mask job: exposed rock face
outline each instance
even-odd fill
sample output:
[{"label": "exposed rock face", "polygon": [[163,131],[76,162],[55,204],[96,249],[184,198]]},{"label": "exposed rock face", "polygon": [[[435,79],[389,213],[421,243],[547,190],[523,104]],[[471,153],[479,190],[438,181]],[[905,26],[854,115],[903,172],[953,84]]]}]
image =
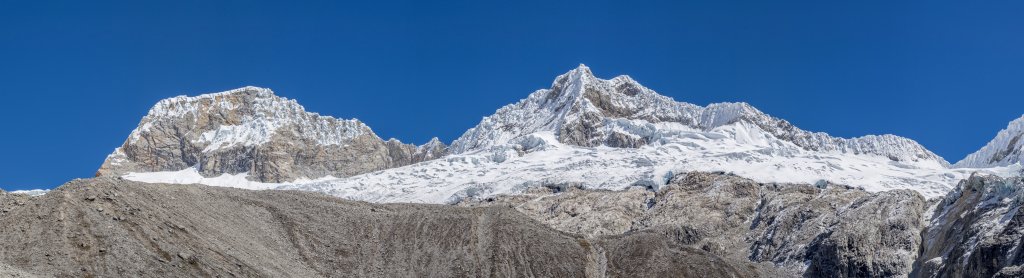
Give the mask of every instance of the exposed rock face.
[{"label": "exposed rock face", "polygon": [[554,132],[560,142],[584,147],[605,146],[624,148],[634,148],[656,142],[680,130],[707,130],[738,123],[748,123],[778,139],[811,151],[880,155],[896,161],[930,161],[948,167],[948,162],[912,140],[892,135],[868,136],[849,139],[833,137],[827,134],[804,131],[783,120],[768,115],[745,103],[717,103],[704,107],[677,101],[646,88],[627,76],[620,76],[607,80],[596,78],[586,66],[581,66],[556,78],[550,89],[539,90],[517,103],[503,107],[452,143],[452,153],[461,153],[493,147],[538,132],[547,131]]},{"label": "exposed rock face", "polygon": [[841,207],[826,231],[810,243],[806,259],[811,262],[805,276],[818,277],[891,277],[907,275],[912,266],[912,261],[921,246],[920,232],[925,224],[921,217],[925,210],[925,203],[921,196],[908,191],[891,191],[855,199],[845,207]]},{"label": "exposed rock face", "polygon": [[955,164],[956,167],[979,168],[1010,165],[1024,161],[1024,129],[1024,115],[1022,117],[1010,122],[1006,128],[1002,130],[985,146]]},{"label": "exposed rock face", "polygon": [[421,147],[402,143],[395,140],[383,141],[368,127],[357,120],[343,120],[307,112],[296,101],[276,96],[269,89],[247,87],[225,92],[189,97],[181,96],[163,100],[153,107],[121,147],[109,155],[99,170],[96,176],[117,175],[132,172],[176,171],[194,166],[204,176],[247,173],[250,179],[266,182],[285,182],[300,178],[317,178],[327,176],[344,177],[413,163],[442,156],[446,153],[446,147],[436,139]]},{"label": "exposed rock face", "polygon": [[0,275],[10,271],[48,276],[73,277],[150,276],[169,277],[481,277],[655,277],[778,277],[777,273],[745,261],[737,261],[683,245],[655,232],[642,232],[609,237],[585,238],[554,230],[505,207],[461,208],[451,206],[398,204],[380,205],[342,200],[314,193],[291,191],[256,191],[189,185],[142,184],[106,177],[73,181],[41,197],[0,195],[0,203],[11,208],[0,215]]},{"label": "exposed rock face", "polygon": [[916,263],[918,267],[917,276],[924,277],[1023,277],[1024,252],[1021,247],[1024,224],[1024,178],[1005,179],[993,176],[973,176],[958,185],[947,197],[938,204],[931,218],[931,223],[924,233],[924,244],[921,254]]},{"label": "exposed rock face", "polygon": [[821,188],[809,185],[787,184],[762,184],[734,176],[708,173],[691,173],[674,177],[668,185],[656,193],[639,189],[623,191],[593,191],[570,188],[566,191],[557,193],[538,191],[516,196],[503,196],[484,201],[461,204],[467,206],[512,206],[523,213],[559,230],[594,237],[629,234],[640,230],[663,234],[677,243],[737,261],[750,261],[783,267],[791,275],[803,274],[813,277],[889,277],[909,274],[918,250],[926,202],[918,193],[908,190],[898,190],[876,193],[825,184]]}]

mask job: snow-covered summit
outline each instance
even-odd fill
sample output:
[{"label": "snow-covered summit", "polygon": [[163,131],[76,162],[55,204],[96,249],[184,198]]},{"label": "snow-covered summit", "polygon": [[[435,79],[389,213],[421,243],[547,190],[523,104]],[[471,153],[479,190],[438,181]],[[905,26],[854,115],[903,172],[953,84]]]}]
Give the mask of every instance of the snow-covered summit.
[{"label": "snow-covered summit", "polygon": [[[132,132],[130,140],[138,140],[141,133],[148,132],[155,122],[182,121],[192,121],[200,125],[199,127],[206,130],[199,139],[209,143],[203,151],[214,151],[221,148],[228,148],[238,145],[257,145],[267,143],[280,128],[291,125],[302,126],[302,135],[322,145],[339,145],[352,138],[365,134],[372,134],[372,130],[357,119],[344,120],[308,112],[294,100],[276,96],[271,89],[248,86],[223,92],[198,95],[193,97],[179,96],[159,101],[143,119],[138,128]],[[222,116],[222,119],[210,119]]]},{"label": "snow-covered summit", "polygon": [[678,102],[643,86],[628,76],[620,76],[607,80],[595,77],[589,67],[581,66],[557,77],[549,89],[538,90],[519,102],[501,108],[493,115],[485,118],[453,143],[451,148],[454,153],[463,153],[498,146],[537,132],[553,132],[561,143],[586,147],[602,146],[634,148],[645,145],[665,143],[667,138],[677,136],[680,131],[709,131],[723,126],[745,123],[755,126],[766,135],[794,144],[806,150],[884,156],[894,161],[933,163],[948,167],[948,162],[912,140],[894,135],[872,135],[849,139],[833,137],[825,133],[804,131],[783,120],[768,115],[746,103],[715,103],[704,107],[684,102]]},{"label": "snow-covered summit", "polygon": [[1024,116],[1010,122],[1006,128],[997,133],[996,137],[979,150],[969,155],[961,161],[957,162],[954,166],[960,168],[981,168],[999,166],[1006,166],[1018,163],[1024,162],[1024,140],[1021,140],[1024,135]]},{"label": "snow-covered summit", "polygon": [[437,156],[436,150],[430,155],[417,153],[418,146],[382,140],[368,126],[356,119],[339,119],[310,112],[293,100],[275,95],[270,89],[249,86],[222,92],[192,96],[179,96],[159,101],[141,121],[122,146],[109,155],[98,174],[102,175],[135,172],[178,171],[194,167],[202,175],[238,174],[247,173],[251,179],[267,182],[282,182],[303,178],[312,179],[328,176],[341,177],[413,163],[420,157]]}]

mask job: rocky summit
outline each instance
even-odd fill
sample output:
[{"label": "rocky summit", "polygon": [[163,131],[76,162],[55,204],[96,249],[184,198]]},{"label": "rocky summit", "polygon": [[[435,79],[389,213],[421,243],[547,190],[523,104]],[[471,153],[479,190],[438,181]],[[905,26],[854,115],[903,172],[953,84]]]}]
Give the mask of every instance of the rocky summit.
[{"label": "rocky summit", "polygon": [[163,100],[154,106],[122,145],[106,158],[96,176],[116,176],[131,172],[177,171],[192,168],[207,178],[224,174],[247,174],[248,179],[263,182],[286,182],[302,178],[313,179],[328,176],[343,177],[410,164],[443,156],[446,152],[446,146],[436,139],[422,146],[405,144],[397,140],[382,140],[365,124],[357,120],[344,120],[309,112],[296,102],[276,95],[269,88],[246,87],[229,91],[191,97],[181,96]]}]

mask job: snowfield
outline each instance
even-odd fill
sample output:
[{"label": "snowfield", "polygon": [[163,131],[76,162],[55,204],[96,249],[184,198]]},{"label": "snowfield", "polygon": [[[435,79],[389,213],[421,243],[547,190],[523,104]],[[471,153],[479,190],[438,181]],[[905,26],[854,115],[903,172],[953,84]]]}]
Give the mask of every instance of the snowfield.
[{"label": "snowfield", "polygon": [[1021,164],[987,169],[950,169],[936,163],[902,163],[880,156],[809,152],[760,132],[757,128],[741,123],[722,127],[709,132],[683,131],[666,143],[646,146],[637,149],[602,147],[586,148],[558,143],[552,133],[538,133],[520,140],[521,144],[505,146],[444,157],[436,160],[344,178],[322,178],[311,181],[301,180],[283,184],[251,182],[242,175],[224,175],[212,178],[202,178],[193,168],[175,172],[133,173],[123,176],[130,180],[154,183],[191,183],[252,189],[283,189],[316,191],[348,199],[376,202],[450,203],[467,197],[480,198],[501,194],[515,194],[534,186],[579,186],[590,189],[622,190],[632,186],[642,186],[657,189],[675,173],[691,171],[721,171],[768,183],[816,183],[822,180],[862,188],[868,191],[881,191],[895,189],[915,189],[928,198],[943,196],[960,180],[975,172],[980,172],[1008,176],[1020,172]]}]

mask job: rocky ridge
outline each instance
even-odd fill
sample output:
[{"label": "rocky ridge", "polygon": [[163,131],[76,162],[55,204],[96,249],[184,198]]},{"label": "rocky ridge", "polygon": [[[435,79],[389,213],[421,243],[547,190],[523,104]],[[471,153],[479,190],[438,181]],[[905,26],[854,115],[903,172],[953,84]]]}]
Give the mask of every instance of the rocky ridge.
[{"label": "rocky ridge", "polygon": [[461,206],[509,206],[558,230],[593,237],[629,234],[640,231],[654,231],[670,238],[679,244],[738,261],[749,261],[776,266],[793,276],[826,277],[889,277],[909,274],[920,247],[920,232],[925,224],[922,218],[928,204],[920,195],[907,189],[873,193],[831,184],[765,184],[730,175],[695,172],[673,178],[669,186],[655,192],[638,188],[624,191],[600,191],[579,189],[570,185],[518,195],[500,196],[486,200],[465,202]]},{"label": "rocky ridge", "polygon": [[405,144],[397,140],[382,140],[365,124],[357,120],[344,120],[308,112],[296,102],[276,95],[268,88],[246,87],[229,91],[191,97],[181,96],[163,100],[154,106],[122,145],[108,156],[96,176],[116,176],[131,172],[177,171],[192,167],[205,177],[247,173],[250,180],[265,182],[287,182],[302,178],[313,179],[327,176],[342,177],[410,164],[443,156],[448,148],[435,139],[422,146]]},{"label": "rocky ridge", "polygon": [[665,235],[680,244],[727,258],[775,265],[790,276],[820,277],[1019,277],[1024,274],[1024,252],[1021,248],[1024,234],[1024,177],[1003,178],[992,175],[976,175],[964,180],[950,193],[936,202],[926,202],[916,191],[900,190],[872,193],[827,183],[814,185],[758,183],[741,177],[712,173],[689,173],[673,179],[673,185],[654,192],[640,188],[623,191],[584,190],[572,185],[560,185],[516,195],[497,196],[483,200],[468,200],[458,205],[471,207],[490,206],[507,206],[558,230],[594,238],[628,234],[640,231],[652,231]]}]

